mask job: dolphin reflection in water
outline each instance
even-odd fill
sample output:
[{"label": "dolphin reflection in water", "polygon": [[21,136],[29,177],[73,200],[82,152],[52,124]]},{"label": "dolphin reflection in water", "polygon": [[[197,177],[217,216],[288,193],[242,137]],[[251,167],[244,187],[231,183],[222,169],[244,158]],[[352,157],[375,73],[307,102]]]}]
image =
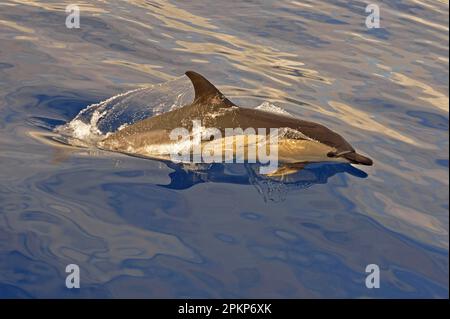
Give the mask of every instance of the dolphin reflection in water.
[{"label": "dolphin reflection in water", "polygon": [[261,174],[258,169],[258,164],[223,164],[221,163],[203,164],[192,167],[167,161],[162,161],[174,171],[169,173],[170,183],[163,185],[158,185],[166,188],[180,190],[187,189],[197,184],[206,183],[221,183],[245,185],[253,185],[264,199],[264,201],[270,200],[275,202],[282,201],[288,193],[306,189],[316,184],[326,184],[330,178],[339,173],[345,173],[358,178],[365,178],[368,176],[365,172],[345,163],[311,163],[291,174],[277,176]]}]

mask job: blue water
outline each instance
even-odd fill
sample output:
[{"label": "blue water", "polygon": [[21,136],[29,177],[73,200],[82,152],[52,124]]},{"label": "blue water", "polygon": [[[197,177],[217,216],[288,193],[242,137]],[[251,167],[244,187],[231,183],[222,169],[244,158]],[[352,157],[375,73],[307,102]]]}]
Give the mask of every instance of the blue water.
[{"label": "blue water", "polygon": [[[66,3],[50,1],[8,1],[0,3],[0,228],[0,298],[35,298],[138,297],[145,298],[196,297],[303,298],[364,297],[387,298],[448,297],[449,200],[448,2],[427,0],[405,1],[380,1],[381,29],[366,29],[365,1],[219,1],[207,5],[202,1],[137,1],[78,2],[81,9],[80,29],[66,29]],[[356,149],[374,159],[375,166],[358,168],[343,164],[313,164],[281,181],[263,177],[249,164],[218,164],[193,170],[175,164],[55,143],[47,138],[56,126],[69,122],[85,107],[129,90],[182,79],[183,73],[191,68],[205,75],[239,106],[253,107],[267,101],[298,117],[322,123],[344,136]],[[81,271],[81,289],[68,289],[65,285],[67,264],[78,264]],[[367,289],[365,284],[367,264],[377,264],[380,269],[380,289]],[[164,93],[141,103],[151,106],[168,97]]]}]

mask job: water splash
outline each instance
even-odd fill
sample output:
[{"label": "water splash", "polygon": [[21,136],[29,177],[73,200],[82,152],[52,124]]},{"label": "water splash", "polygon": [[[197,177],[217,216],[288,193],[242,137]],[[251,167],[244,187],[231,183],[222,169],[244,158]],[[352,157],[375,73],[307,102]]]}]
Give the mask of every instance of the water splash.
[{"label": "water splash", "polygon": [[55,131],[64,136],[78,139],[93,145],[100,140],[112,133],[122,129],[143,119],[154,116],[173,110],[191,102],[193,98],[193,90],[188,79],[183,76],[174,80],[151,86],[137,89],[116,95],[101,102],[90,105],[79,113],[75,118],[66,124],[57,127]]}]

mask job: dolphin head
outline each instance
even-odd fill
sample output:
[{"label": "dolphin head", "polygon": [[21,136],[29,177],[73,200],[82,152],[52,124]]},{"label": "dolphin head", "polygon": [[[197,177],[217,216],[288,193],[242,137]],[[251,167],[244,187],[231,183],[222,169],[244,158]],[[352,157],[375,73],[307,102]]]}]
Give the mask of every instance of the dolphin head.
[{"label": "dolphin head", "polygon": [[358,153],[352,148],[351,150],[348,150],[340,152],[330,152],[326,155],[330,158],[342,158],[346,160],[352,164],[356,164],[369,166],[373,165],[373,160],[369,158]]},{"label": "dolphin head", "polygon": [[304,135],[323,145],[325,145],[332,149],[332,150],[325,151],[324,157],[332,161],[345,162],[352,164],[365,165],[369,166],[373,165],[373,161],[369,158],[358,153],[346,139],[339,134],[324,126],[317,123],[309,122],[299,120],[297,121],[301,124],[295,129]]}]

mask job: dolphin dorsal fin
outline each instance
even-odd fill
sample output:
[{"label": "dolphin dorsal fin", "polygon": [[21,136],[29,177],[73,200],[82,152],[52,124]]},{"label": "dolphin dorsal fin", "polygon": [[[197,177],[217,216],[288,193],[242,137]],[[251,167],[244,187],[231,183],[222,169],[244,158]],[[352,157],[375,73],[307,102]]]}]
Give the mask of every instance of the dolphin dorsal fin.
[{"label": "dolphin dorsal fin", "polygon": [[188,71],[185,73],[189,78],[194,86],[195,96],[194,101],[205,100],[219,96],[224,101],[227,106],[228,104],[234,105],[229,101],[228,101],[220,91],[212,84],[205,78],[201,75],[193,71]]}]

